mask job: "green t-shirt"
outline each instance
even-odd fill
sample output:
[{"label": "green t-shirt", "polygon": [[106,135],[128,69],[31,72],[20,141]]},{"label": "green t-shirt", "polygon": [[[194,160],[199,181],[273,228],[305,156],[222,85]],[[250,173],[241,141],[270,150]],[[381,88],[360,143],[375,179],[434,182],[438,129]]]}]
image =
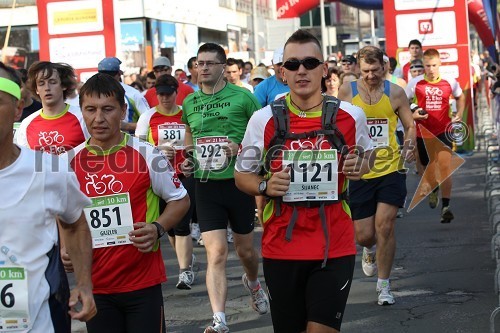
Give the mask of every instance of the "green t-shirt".
[{"label": "green t-shirt", "polygon": [[[201,90],[190,94],[185,99],[183,103],[183,112],[182,121],[191,128],[193,139],[193,144],[196,144],[198,138],[225,136],[234,143],[240,144],[245,133],[248,122],[253,113],[262,107],[258,101],[249,90],[227,83],[225,87],[214,95],[208,94],[204,94]],[[195,168],[194,178],[211,179],[229,179],[234,177],[234,167],[236,158],[232,157],[228,162],[226,166],[219,170],[202,171],[197,164]],[[201,150],[197,147],[195,157]]]}]

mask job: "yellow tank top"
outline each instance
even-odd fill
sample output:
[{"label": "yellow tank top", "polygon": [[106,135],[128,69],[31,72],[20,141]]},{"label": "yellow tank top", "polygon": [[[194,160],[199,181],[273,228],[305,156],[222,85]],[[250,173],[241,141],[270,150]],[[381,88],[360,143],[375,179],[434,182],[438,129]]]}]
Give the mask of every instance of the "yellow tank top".
[{"label": "yellow tank top", "polygon": [[390,100],[390,81],[384,80],[384,93],[378,103],[371,105],[364,103],[359,94],[356,81],[351,82],[352,92],[352,104],[362,108],[366,115],[370,135],[373,141],[373,145],[376,150],[376,159],[372,170],[361,178],[366,179],[370,179],[380,177],[396,171],[404,169],[399,146],[397,141],[396,132],[398,117],[391,105]]}]

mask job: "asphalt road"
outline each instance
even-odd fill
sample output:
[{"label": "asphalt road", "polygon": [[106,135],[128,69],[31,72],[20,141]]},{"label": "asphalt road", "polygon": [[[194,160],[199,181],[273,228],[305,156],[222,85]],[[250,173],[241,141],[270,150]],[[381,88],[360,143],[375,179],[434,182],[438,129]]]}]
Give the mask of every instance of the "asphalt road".
[{"label": "asphalt road", "polygon": [[[396,302],[393,306],[377,306],[375,289],[376,279],[363,276],[360,263],[361,251],[358,253],[353,281],[342,327],[342,332],[392,332],[396,333],[411,332],[443,333],[448,332],[489,332],[489,318],[492,311],[498,304],[498,298],[494,291],[494,275],[496,264],[491,258],[490,251],[491,231],[486,210],[486,202],[483,198],[485,156],[481,152],[466,158],[466,162],[454,175],[454,185],[451,206],[456,219],[449,225],[439,224],[439,209],[430,210],[426,200],[396,222],[397,250],[391,280]],[[211,322],[211,311],[205,286],[206,258],[204,248],[197,245],[195,251],[199,265],[196,283],[191,291],[176,290],[178,270],[174,254],[170,246],[164,242],[162,249],[169,279],[163,287],[168,332],[199,333]],[[260,316],[249,307],[249,298],[241,283],[242,268],[232,248],[228,260],[228,297],[226,314],[231,332],[272,332],[271,315]],[[411,172],[407,179],[409,201],[417,186],[418,176]],[[84,325],[75,322],[72,332],[85,332]],[[259,248],[261,229],[257,228],[255,244]]]}]

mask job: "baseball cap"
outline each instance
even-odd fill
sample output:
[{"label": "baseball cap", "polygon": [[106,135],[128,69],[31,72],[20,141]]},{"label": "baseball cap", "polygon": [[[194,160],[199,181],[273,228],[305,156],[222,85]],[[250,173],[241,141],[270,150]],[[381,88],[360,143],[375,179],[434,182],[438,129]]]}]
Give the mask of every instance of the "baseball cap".
[{"label": "baseball cap", "polygon": [[336,56],[332,56],[328,57],[328,62],[337,62],[337,60]]},{"label": "baseball cap", "polygon": [[162,66],[167,67],[171,67],[171,65],[170,60],[166,57],[162,56],[155,59],[153,64],[153,68]]},{"label": "baseball cap", "polygon": [[348,55],[343,58],[342,59],[342,63],[347,62],[351,63],[352,64],[356,64],[357,62],[355,57],[351,55]]},{"label": "baseball cap", "polygon": [[122,63],[118,58],[114,57],[106,57],[98,63],[98,71],[103,71],[116,72],[120,71],[120,64]]},{"label": "baseball cap", "polygon": [[168,94],[169,95],[177,91],[177,88],[173,86],[169,85],[155,85],[156,91],[157,94],[162,93]]},{"label": "baseball cap", "polygon": [[424,68],[422,60],[418,59],[414,59],[410,64],[410,70],[413,69],[422,69]]},{"label": "baseball cap", "polygon": [[383,59],[384,63],[388,63],[389,61],[389,57],[387,55],[383,55]]},{"label": "baseball cap", "polygon": [[273,64],[278,64],[283,62],[283,53],[284,49],[282,47],[274,50],[272,61]]},{"label": "baseball cap", "polygon": [[256,79],[263,79],[263,80],[269,77],[270,75],[266,68],[264,67],[258,66],[251,70],[250,79],[249,77],[250,81]]}]

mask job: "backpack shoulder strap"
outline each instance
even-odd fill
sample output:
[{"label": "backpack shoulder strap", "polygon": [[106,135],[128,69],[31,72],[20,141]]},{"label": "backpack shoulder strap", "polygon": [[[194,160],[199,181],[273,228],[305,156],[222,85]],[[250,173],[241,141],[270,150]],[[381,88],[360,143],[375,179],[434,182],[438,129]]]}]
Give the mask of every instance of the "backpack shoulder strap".
[{"label": "backpack shoulder strap", "polygon": [[290,119],[286,104],[286,100],[284,99],[274,100],[270,105],[271,109],[274,123],[274,135],[270,142],[265,158],[264,171],[266,173],[270,171],[270,166],[271,162],[275,156],[276,151],[279,151],[284,144],[290,127]]},{"label": "backpack shoulder strap", "polygon": [[342,133],[341,133],[336,124],[337,115],[340,105],[340,100],[332,96],[325,96],[323,104],[322,115],[322,128],[327,132],[326,136],[330,144],[338,150],[341,154],[343,156],[347,154],[348,148]]}]

